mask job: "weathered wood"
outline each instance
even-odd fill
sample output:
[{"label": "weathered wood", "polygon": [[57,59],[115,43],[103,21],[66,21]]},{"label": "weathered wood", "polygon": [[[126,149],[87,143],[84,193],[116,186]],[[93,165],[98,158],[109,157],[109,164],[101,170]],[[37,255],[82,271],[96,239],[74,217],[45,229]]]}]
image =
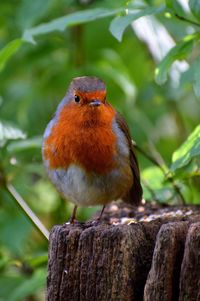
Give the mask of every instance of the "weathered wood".
[{"label": "weathered wood", "polygon": [[150,300],[158,301],[162,300],[163,301],[178,300],[179,286],[179,277],[181,266],[182,259],[183,255],[184,243],[187,231],[188,226],[188,222],[175,222],[162,225],[158,234],[155,247],[152,261],[152,265],[149,273],[145,287],[144,294],[144,301],[152,301]]},{"label": "weathered wood", "polygon": [[[143,300],[147,301],[194,300],[199,300],[200,292],[200,259],[200,223],[196,223],[200,218],[200,213],[196,209],[188,215],[189,209],[185,210],[174,209],[175,214],[164,213],[158,210],[156,219],[156,210],[152,216],[144,210],[143,215],[136,213],[135,217],[141,222],[136,222],[125,218],[124,212],[131,217],[131,211],[123,209],[116,210],[115,218],[108,209],[104,219],[108,221],[99,224],[90,222],[82,224],[56,226],[52,229],[50,238],[48,272],[46,301],[137,301]],[[194,277],[199,280],[193,286],[192,281]],[[188,293],[191,298],[187,299]],[[196,253],[194,248],[198,249]]]},{"label": "weathered wood", "polygon": [[181,270],[180,285],[180,294],[179,301],[199,301],[200,299],[200,222],[192,224],[191,225],[188,232],[186,240],[184,256],[183,258]]}]

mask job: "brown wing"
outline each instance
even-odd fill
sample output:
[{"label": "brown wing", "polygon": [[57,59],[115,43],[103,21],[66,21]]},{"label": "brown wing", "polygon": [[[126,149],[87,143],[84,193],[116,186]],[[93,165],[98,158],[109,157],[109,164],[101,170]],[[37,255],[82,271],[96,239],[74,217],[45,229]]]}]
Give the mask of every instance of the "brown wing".
[{"label": "brown wing", "polygon": [[121,114],[117,112],[116,118],[116,122],[117,122],[119,127],[122,131],[127,139],[130,150],[130,163],[133,175],[134,181],[133,179],[133,184],[130,190],[127,194],[123,199],[125,202],[136,205],[136,206],[140,204],[142,197],[143,190],[140,181],[140,173],[137,159],[135,155],[131,138],[129,130],[125,120],[124,119],[121,115]]}]

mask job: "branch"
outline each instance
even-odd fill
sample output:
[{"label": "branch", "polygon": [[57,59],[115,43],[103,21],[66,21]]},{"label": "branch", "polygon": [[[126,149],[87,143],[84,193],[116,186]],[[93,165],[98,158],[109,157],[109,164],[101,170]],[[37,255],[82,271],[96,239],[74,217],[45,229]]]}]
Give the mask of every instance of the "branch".
[{"label": "branch", "polygon": [[[175,191],[179,197],[182,204],[185,205],[186,203],[186,202],[182,193],[179,187],[175,182],[172,176],[172,173],[167,166],[164,161],[164,160],[160,154],[156,149],[153,143],[151,143],[151,147],[154,154],[154,156],[160,167],[167,181],[171,183]],[[162,167],[165,165],[168,171],[166,173],[166,169]]]},{"label": "branch", "polygon": [[[139,152],[151,162],[155,165],[160,168],[164,175],[167,181],[170,182],[180,199],[182,204],[185,205],[186,203],[186,202],[182,193],[181,192],[180,188],[178,186],[175,182],[173,178],[169,173],[170,171],[167,173],[163,167],[160,162],[160,158],[154,158],[154,157],[148,154],[140,147],[134,143],[134,145],[135,149]],[[158,156],[160,157],[160,155]]]},{"label": "branch", "polygon": [[12,184],[6,183],[5,186],[5,188],[9,193],[16,201],[19,206],[27,216],[31,222],[48,241],[49,239],[49,232],[43,224],[35,214],[30,208],[20,195],[13,186]]},{"label": "branch", "polygon": [[0,187],[1,187],[7,191],[17,203],[19,207],[26,215],[31,222],[36,228],[45,238],[45,239],[49,240],[49,232],[40,220],[31,209],[21,196],[16,190],[13,185],[7,182],[7,179],[3,168],[1,164],[0,165]]},{"label": "branch", "polygon": [[200,24],[192,20],[186,18],[177,14],[174,15],[178,18],[178,19],[191,24],[195,26],[196,26],[200,27]]}]

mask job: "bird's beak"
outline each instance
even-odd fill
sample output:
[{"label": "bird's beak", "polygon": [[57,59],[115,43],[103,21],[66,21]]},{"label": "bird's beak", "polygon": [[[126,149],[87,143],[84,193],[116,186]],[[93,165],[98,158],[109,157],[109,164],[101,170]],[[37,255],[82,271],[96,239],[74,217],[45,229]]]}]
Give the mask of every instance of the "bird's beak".
[{"label": "bird's beak", "polygon": [[88,104],[91,106],[100,106],[101,105],[101,101],[97,100],[93,99],[95,100],[93,100]]}]

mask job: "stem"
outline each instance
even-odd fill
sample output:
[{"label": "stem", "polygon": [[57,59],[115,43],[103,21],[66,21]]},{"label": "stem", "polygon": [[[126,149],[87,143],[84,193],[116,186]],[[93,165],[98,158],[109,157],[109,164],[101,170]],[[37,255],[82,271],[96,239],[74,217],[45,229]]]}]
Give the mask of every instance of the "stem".
[{"label": "stem", "polygon": [[167,166],[164,161],[164,160],[160,154],[156,149],[154,145],[154,144],[151,143],[152,152],[154,153],[154,157],[155,157],[167,181],[171,183],[175,191],[179,197],[182,204],[183,205],[187,204],[182,193],[179,187],[175,182],[172,176],[172,174],[168,167],[167,170],[169,171],[165,172],[167,171],[163,168],[163,165],[167,167]]},{"label": "stem", "polygon": [[20,195],[16,190],[12,184],[6,183],[5,188],[16,201],[19,206],[28,217],[31,222],[47,240],[48,242],[49,238],[49,232],[43,224],[35,214],[30,208]]},{"label": "stem", "polygon": [[199,23],[192,20],[186,18],[177,14],[174,15],[179,19],[183,21],[191,24],[196,26],[200,27],[200,24]]},{"label": "stem", "polygon": [[83,64],[85,55],[83,39],[83,33],[84,33],[82,24],[78,25],[77,25],[72,28],[72,37],[74,48],[74,64],[76,68],[80,68]]},{"label": "stem", "polygon": [[[159,159],[155,158],[148,154],[141,148],[138,145],[134,144],[135,149],[136,149],[145,157],[155,165],[159,167],[163,173],[167,181],[170,182],[181,201],[182,205],[185,205],[186,203],[186,202],[182,193],[181,192],[180,188],[178,186],[174,181],[173,177],[167,173],[159,161],[160,161],[160,158]],[[160,157],[160,153],[159,156]]]},{"label": "stem", "polygon": [[140,147],[134,142],[134,148],[139,152],[151,162],[155,165],[162,169],[163,169],[162,166],[160,166],[158,162],[150,155],[148,154]]}]

